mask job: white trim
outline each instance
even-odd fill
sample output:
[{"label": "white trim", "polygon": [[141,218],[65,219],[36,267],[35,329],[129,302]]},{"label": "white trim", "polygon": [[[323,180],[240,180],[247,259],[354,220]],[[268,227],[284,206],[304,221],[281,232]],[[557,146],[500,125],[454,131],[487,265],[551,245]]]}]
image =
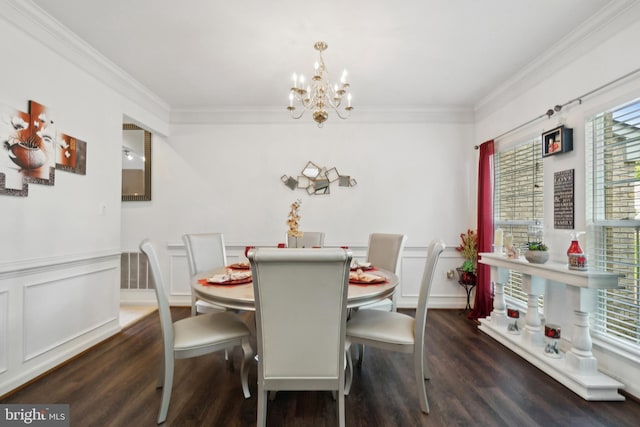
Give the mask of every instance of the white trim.
[{"label": "white trim", "polygon": [[474,106],[477,121],[485,118],[511,100],[513,93],[524,93],[572,62],[602,42],[628,27],[630,23],[634,23],[640,20],[640,2],[633,0],[617,0],[609,2],[583,24],[578,27],[567,36],[560,40],[551,48],[530,63]]},{"label": "white trim", "polygon": [[0,18],[17,28],[60,55],[115,91],[132,102],[151,112],[162,121],[168,123],[170,115],[170,106],[162,99],[131,76],[54,18],[30,1],[14,0],[1,0],[5,5]]},{"label": "white trim", "polygon": [[70,255],[60,255],[44,258],[39,258],[0,264],[0,279],[4,279],[21,276],[27,273],[32,274],[40,272],[46,272],[84,265],[92,265],[99,262],[120,261],[120,251],[109,250],[99,252]]}]

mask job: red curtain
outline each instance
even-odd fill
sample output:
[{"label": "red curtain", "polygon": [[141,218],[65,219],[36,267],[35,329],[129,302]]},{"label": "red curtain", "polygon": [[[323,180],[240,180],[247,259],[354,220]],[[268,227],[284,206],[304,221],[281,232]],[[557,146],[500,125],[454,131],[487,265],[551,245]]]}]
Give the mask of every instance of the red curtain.
[{"label": "red curtain", "polygon": [[[478,203],[477,218],[478,222],[477,226],[478,234],[478,252],[491,252],[493,240],[493,167],[494,141],[490,140],[480,145],[479,150],[478,185],[478,193],[477,197]],[[477,278],[474,305],[473,309],[469,315],[469,319],[477,319],[489,316],[493,308],[493,292],[490,275],[490,266],[484,264],[478,263],[477,268]]]}]

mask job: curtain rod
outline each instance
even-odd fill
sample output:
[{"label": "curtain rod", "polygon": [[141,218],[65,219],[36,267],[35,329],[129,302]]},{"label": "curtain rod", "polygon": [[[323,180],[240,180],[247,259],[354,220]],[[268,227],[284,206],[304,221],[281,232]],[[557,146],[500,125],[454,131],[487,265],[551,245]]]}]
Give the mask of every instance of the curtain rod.
[{"label": "curtain rod", "polygon": [[[538,116],[505,132],[493,138],[493,140],[496,140],[529,125],[538,120],[545,117],[549,118],[557,112],[560,112],[563,108],[576,102],[581,104],[583,99],[589,96],[636,74],[640,72],[640,68],[639,68],[598,87],[582,95],[568,101],[563,104],[556,104],[553,109],[548,109],[545,113]],[[479,149],[479,145],[477,145],[473,148]]]}]

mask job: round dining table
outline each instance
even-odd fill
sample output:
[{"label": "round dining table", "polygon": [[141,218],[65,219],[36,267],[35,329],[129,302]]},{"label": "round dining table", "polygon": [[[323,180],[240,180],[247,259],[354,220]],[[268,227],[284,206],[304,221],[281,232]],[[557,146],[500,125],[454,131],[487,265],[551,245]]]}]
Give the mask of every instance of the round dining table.
[{"label": "round dining table", "polygon": [[[202,284],[202,280],[217,274],[224,273],[227,267],[221,267],[192,277],[192,289],[195,297],[214,304],[232,309],[255,311],[254,291],[252,282],[234,285],[230,285],[215,283]],[[394,293],[399,282],[398,275],[383,269],[375,269],[367,272],[386,278],[385,282],[378,284],[359,284],[349,283],[347,308],[356,308],[388,298]]]}]

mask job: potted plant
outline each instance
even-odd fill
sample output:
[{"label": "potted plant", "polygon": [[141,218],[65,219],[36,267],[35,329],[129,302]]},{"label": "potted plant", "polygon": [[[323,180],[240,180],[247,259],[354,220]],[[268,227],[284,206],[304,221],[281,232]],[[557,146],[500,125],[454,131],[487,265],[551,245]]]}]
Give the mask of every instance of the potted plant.
[{"label": "potted plant", "polygon": [[548,248],[543,242],[539,241],[533,242],[528,242],[527,246],[527,250],[524,255],[525,257],[530,263],[543,264],[548,261],[549,257]]},{"label": "potted plant", "polygon": [[475,284],[476,278],[477,259],[478,249],[478,238],[477,234],[474,230],[468,229],[466,233],[460,233],[461,244],[456,249],[465,259],[461,267],[457,268],[461,283],[466,284]]}]

